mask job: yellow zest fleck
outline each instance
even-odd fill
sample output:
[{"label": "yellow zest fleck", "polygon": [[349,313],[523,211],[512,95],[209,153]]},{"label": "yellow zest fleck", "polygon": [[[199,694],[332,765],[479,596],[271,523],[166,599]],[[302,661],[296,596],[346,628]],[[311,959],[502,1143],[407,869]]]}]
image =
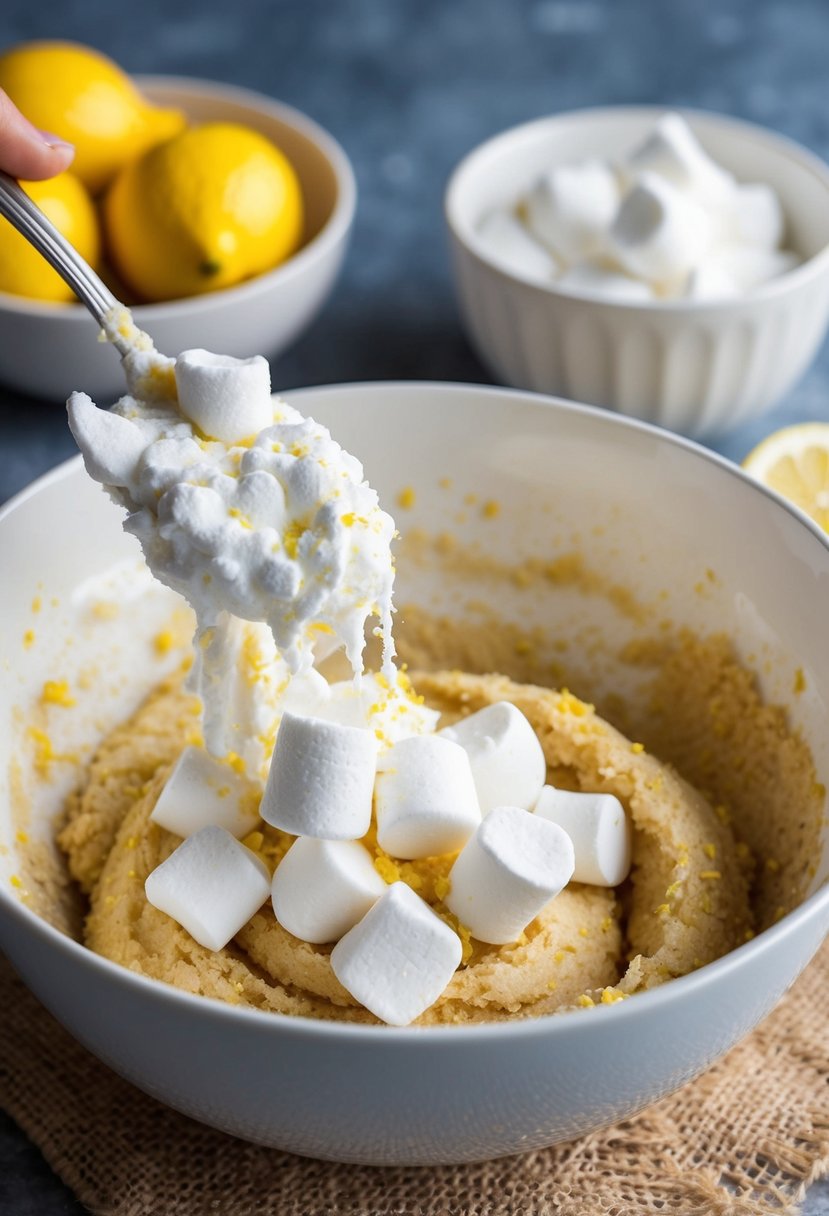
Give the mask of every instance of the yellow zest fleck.
[{"label": "yellow zest fleck", "polygon": [[40,613],[42,606],[42,599],[40,595],[36,595],[33,599],[31,603],[31,611],[35,614]]},{"label": "yellow zest fleck", "polygon": [[285,531],[284,538],[284,547],[286,552],[291,559],[296,559],[298,552],[298,547],[300,539],[307,530],[307,528],[300,520],[294,520],[288,526]]},{"label": "yellow zest fleck", "polygon": [[132,879],[136,878],[137,875],[135,870],[131,868],[128,872],[128,876],[131,880]]},{"label": "yellow zest fleck", "polygon": [[666,899],[670,900],[675,898],[681,887],[681,879],[671,884],[667,889],[665,893]]},{"label": "yellow zest fleck", "polygon": [[661,775],[657,775],[655,778],[648,780],[645,784],[647,789],[653,791],[657,791],[661,789],[662,785],[662,779]]},{"label": "yellow zest fleck", "polygon": [[341,521],[345,527],[352,527],[356,520],[356,512],[350,512],[341,516]]},{"label": "yellow zest fleck", "polygon": [[258,830],[254,830],[244,837],[241,843],[250,850],[254,852],[260,852],[264,844],[264,834]]},{"label": "yellow zest fleck", "polygon": [[15,874],[10,876],[9,882],[12,886],[18,889],[22,889],[23,883],[19,876]]},{"label": "yellow zest fleck", "polygon": [[435,880],[434,887],[436,896],[439,900],[443,901],[449,893],[451,889],[451,883],[447,875],[439,875]]},{"label": "yellow zest fleck", "polygon": [[133,850],[137,848],[138,844],[138,838],[134,836],[127,837],[125,844],[125,848],[129,850]]},{"label": "yellow zest fleck", "polygon": [[560,949],[555,952],[554,956],[554,960],[556,963],[560,963],[564,961],[565,956],[565,952]]},{"label": "yellow zest fleck", "polygon": [[238,508],[233,507],[228,509],[228,515],[235,520],[244,528],[251,530],[253,530],[253,525],[249,518]]},{"label": "yellow zest fleck", "polygon": [[612,987],[607,987],[602,990],[601,999],[601,1003],[605,1005],[616,1003],[625,999],[626,994]]},{"label": "yellow zest fleck", "polygon": [[662,903],[655,908],[655,914],[662,916],[670,914],[670,907],[668,903]]},{"label": "yellow zest fleck", "polygon": [[484,518],[493,519],[499,515],[501,510],[500,503],[495,500],[487,500],[482,507],[482,514]]},{"label": "yellow zest fleck", "polygon": [[604,917],[601,923],[601,932],[605,933],[609,931],[611,927],[613,922],[612,917],[608,915]]},{"label": "yellow zest fleck", "polygon": [[555,991],[557,986],[555,981],[551,980],[548,981],[546,986],[547,990],[551,992]]},{"label": "yellow zest fleck", "polygon": [[374,866],[376,870],[385,881],[390,884],[401,880],[401,875],[399,866],[389,857],[385,854],[381,853],[374,859]]},{"label": "yellow zest fleck", "polygon": [[15,839],[17,843],[23,844],[27,844],[29,841],[29,837],[27,833],[22,830],[16,831]]},{"label": "yellow zest fleck", "polygon": [[701,903],[702,911],[707,915],[711,915],[712,911],[711,899],[707,892],[703,896]]},{"label": "yellow zest fleck", "polygon": [[241,775],[245,775],[245,765],[243,759],[236,752],[230,751],[225,758],[226,763],[237,773]]},{"label": "yellow zest fleck", "polygon": [[23,645],[25,649],[31,648],[35,641],[35,634],[34,630],[30,628],[25,631],[23,635]]},{"label": "yellow zest fleck", "polygon": [[582,994],[577,999],[576,1004],[580,1007],[584,1008],[595,1007],[595,1002],[588,994]]},{"label": "yellow zest fleck", "polygon": [[775,857],[770,857],[765,860],[765,866],[768,871],[772,873],[777,873],[780,869],[780,863]]},{"label": "yellow zest fleck", "polygon": [[801,694],[807,687],[805,675],[802,668],[797,668],[794,674],[793,685],[793,692],[797,695]]},{"label": "yellow zest fleck", "polygon": [[582,926],[578,930],[580,937],[586,938],[589,936],[589,932],[587,928]]},{"label": "yellow zest fleck", "polygon": [[703,851],[708,858],[713,861],[716,857],[716,845],[712,842],[706,842],[703,846]]},{"label": "yellow zest fleck", "polygon": [[153,640],[153,644],[156,651],[159,655],[163,655],[169,652],[175,646],[175,639],[171,630],[167,629],[159,632]]},{"label": "yellow zest fleck", "polygon": [[234,983],[234,988],[237,993],[241,994],[244,992],[244,988],[243,984],[239,981]]},{"label": "yellow zest fleck", "polygon": [[92,608],[92,614],[96,619],[103,620],[114,620],[119,614],[119,607],[115,602],[102,600],[95,603]]},{"label": "yellow zest fleck", "polygon": [[401,490],[397,497],[397,503],[400,508],[406,510],[410,509],[415,506],[416,498],[414,487],[408,486]]},{"label": "yellow zest fleck", "polygon": [[302,458],[308,455],[309,451],[308,445],[297,442],[298,443],[293,444],[289,450],[290,454],[291,455],[297,458]]},{"label": "yellow zest fleck", "polygon": [[635,754],[640,754],[645,751],[644,745],[640,742],[633,742],[631,745],[631,752]]},{"label": "yellow zest fleck", "polygon": [[45,681],[40,699],[46,704],[52,704],[67,708],[76,705],[76,700],[70,693],[68,681],[62,680],[58,681]]},{"label": "yellow zest fleck", "polygon": [[556,707],[560,712],[569,713],[575,716],[584,716],[589,712],[593,710],[593,706],[580,700],[571,693],[567,688],[563,688],[560,693],[556,703]]},{"label": "yellow zest fleck", "polygon": [[448,477],[443,477],[439,479],[438,484],[439,488],[446,490],[450,489],[452,485],[452,480]]},{"label": "yellow zest fleck", "polygon": [[705,870],[700,872],[699,877],[703,880],[715,881],[721,879],[722,875],[720,870]]}]

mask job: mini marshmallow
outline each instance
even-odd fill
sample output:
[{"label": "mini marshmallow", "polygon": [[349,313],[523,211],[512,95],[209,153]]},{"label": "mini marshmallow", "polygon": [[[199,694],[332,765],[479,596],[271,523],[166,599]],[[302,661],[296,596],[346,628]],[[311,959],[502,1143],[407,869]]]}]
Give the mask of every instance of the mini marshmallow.
[{"label": "mini marshmallow", "polygon": [[175,920],[202,946],[213,951],[222,949],[264,904],[270,892],[270,877],[266,866],[248,849],[222,828],[214,825],[203,828],[189,837],[149,875],[145,883],[145,893],[149,903]]},{"label": "mini marshmallow", "polygon": [[182,752],[158,798],[150,818],[164,828],[182,837],[188,837],[202,828],[211,825],[220,826],[238,839],[254,829],[259,819],[258,808],[252,798],[253,788],[228,766],[201,748],[190,746]]},{"label": "mini marshmallow", "polygon": [[727,209],[724,221],[724,237],[725,241],[758,246],[770,250],[778,249],[783,242],[785,223],[782,207],[777,193],[767,185],[759,183],[737,185],[733,199]]},{"label": "mini marshmallow", "polygon": [[182,352],[175,361],[175,374],[180,409],[207,437],[233,443],[258,433],[273,423],[269,364],[261,355],[242,360],[196,348]]},{"label": "mini marshmallow", "polygon": [[455,742],[435,735],[420,735],[403,739],[385,752],[378,765],[375,793],[378,843],[383,850],[396,858],[413,859],[455,851],[461,847],[480,823],[481,815],[469,758],[465,750]]},{"label": "mini marshmallow", "polygon": [[650,173],[642,175],[623,201],[610,233],[610,243],[614,257],[627,272],[655,282],[666,282],[686,276],[700,261],[712,239],[711,222],[705,211],[670,182]]},{"label": "mini marshmallow", "polygon": [[496,210],[489,213],[481,222],[478,228],[478,236],[487,253],[507,271],[538,281],[549,282],[555,277],[558,267],[553,257],[540,243],[532,238],[513,213]]},{"label": "mini marshmallow", "polygon": [[69,427],[83,454],[86,470],[93,479],[104,484],[123,487],[130,483],[136,467],[147,445],[147,439],[138,426],[117,414],[98,408],[87,394],[74,391],[67,402]]},{"label": "mini marshmallow", "polygon": [[527,926],[570,880],[574,869],[574,850],[568,834],[558,825],[518,807],[503,806],[493,809],[456,859],[449,876],[451,887],[444,903],[478,940],[493,944],[504,944],[516,941]]},{"label": "mini marshmallow", "polygon": [[370,825],[378,743],[374,732],[286,712],[281,720],[260,810],[262,816],[269,824],[295,835],[335,840],[354,839],[364,836]]},{"label": "mini marshmallow", "polygon": [[525,203],[527,225],[533,235],[566,262],[603,251],[607,233],[619,207],[620,193],[617,178],[610,166],[598,160],[590,160],[575,164],[556,166],[541,176],[527,195]]},{"label": "mini marshmallow", "polygon": [[357,1001],[387,1024],[401,1026],[411,1023],[436,1001],[448,984],[461,961],[462,949],[460,938],[403,882],[392,884],[359,923],[342,937],[331,953],[331,966],[338,980]]},{"label": "mini marshmallow", "polygon": [[729,200],[735,188],[734,177],[720,167],[704,150],[686,121],[679,114],[669,113],[662,116],[648,136],[628,157],[622,168],[622,172],[628,181],[633,182],[643,174],[654,174],[705,203],[718,204]]},{"label": "mini marshmallow", "polygon": [[361,919],[384,893],[387,885],[375,869],[369,852],[357,841],[330,841],[301,837],[294,842],[275,871],[271,891],[275,915],[281,925],[298,939],[317,944],[337,941]]},{"label": "mini marshmallow", "polygon": [[557,286],[628,303],[648,303],[654,300],[654,292],[649,284],[604,266],[598,262],[585,261],[575,263],[555,281]]},{"label": "mini marshmallow", "polygon": [[728,245],[718,248],[712,256],[721,271],[734,279],[742,292],[749,292],[793,269],[800,264],[801,260],[795,253],[779,250],[768,250],[755,246]]},{"label": "mini marshmallow", "polygon": [[632,840],[631,826],[623,808],[617,797],[606,794],[572,792],[545,785],[538,800],[535,811],[536,815],[562,828],[571,839],[575,858],[573,881],[604,887],[613,887],[624,881],[630,871]]},{"label": "mini marshmallow", "polygon": [[546,779],[546,759],[535,732],[524,714],[509,702],[504,701],[487,706],[439,732],[439,737],[460,745],[468,754],[482,815],[486,816],[497,806],[510,805],[529,810],[534,806]]},{"label": "mini marshmallow", "polygon": [[683,294],[684,298],[703,301],[707,300],[730,299],[737,297],[742,289],[732,276],[722,269],[715,256],[706,260],[690,272],[685,284]]}]

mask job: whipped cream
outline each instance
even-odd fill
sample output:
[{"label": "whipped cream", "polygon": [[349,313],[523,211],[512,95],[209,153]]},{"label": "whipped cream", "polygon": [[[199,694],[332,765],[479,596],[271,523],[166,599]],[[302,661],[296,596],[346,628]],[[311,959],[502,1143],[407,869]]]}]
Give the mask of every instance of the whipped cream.
[{"label": "whipped cream", "polygon": [[205,743],[215,754],[265,750],[291,675],[309,670],[319,652],[343,647],[356,677],[362,672],[366,622],[374,617],[383,643],[383,675],[390,687],[397,687],[392,635],[393,519],[380,508],[376,492],[366,482],[360,462],[342,449],[322,426],[271,394],[268,363],[260,357],[238,360],[194,349],[173,360],[159,354],[123,309],[113,315],[104,333],[128,350],[123,359],[129,391],[107,412],[82,393],[73,393],[68,402],[69,422],[88,471],[128,513],[123,527],[138,538],[151,573],[188,600],[197,617],[195,683],[205,705]]},{"label": "whipped cream", "polygon": [[800,258],[783,248],[785,222],[778,194],[768,184],[741,183],[707,154],[681,115],[669,113],[662,116],[643,141],[617,163],[595,159],[553,166],[543,172],[513,207],[501,208],[482,216],[477,235],[490,256],[511,272],[536,282],[556,283],[570,291],[636,304],[672,299],[714,300],[741,297],[799,264]]}]

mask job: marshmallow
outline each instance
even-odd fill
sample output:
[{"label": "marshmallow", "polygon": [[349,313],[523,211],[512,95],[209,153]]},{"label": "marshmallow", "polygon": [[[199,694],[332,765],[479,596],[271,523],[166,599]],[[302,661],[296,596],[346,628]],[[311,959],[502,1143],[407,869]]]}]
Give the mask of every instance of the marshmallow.
[{"label": "marshmallow", "polygon": [[714,256],[708,259],[691,271],[685,284],[683,294],[686,299],[701,300],[733,299],[740,294],[740,286],[733,277],[723,270]]},{"label": "marshmallow", "polygon": [[623,201],[610,233],[610,243],[614,256],[629,273],[657,282],[666,282],[686,276],[701,259],[712,239],[711,221],[703,209],[674,185],[650,172],[642,175]]},{"label": "marshmallow", "polygon": [[574,849],[569,837],[562,828],[519,807],[503,806],[493,809],[457,857],[449,876],[451,887],[444,903],[478,940],[493,944],[504,944],[516,941],[526,927],[572,878],[574,867]]},{"label": "marshmallow", "polygon": [[188,837],[202,828],[211,825],[220,826],[237,838],[245,835],[255,827],[259,819],[258,808],[252,797],[253,788],[228,766],[201,748],[190,746],[182,752],[155,805],[150,818],[162,827],[182,837]]},{"label": "marshmallow", "polygon": [[633,182],[643,174],[656,175],[683,191],[693,195],[703,202],[716,204],[728,201],[735,188],[733,176],[720,167],[704,150],[689,126],[679,114],[669,113],[661,117],[649,135],[628,157],[621,170],[629,181]]},{"label": "marshmallow", "polygon": [[387,885],[375,869],[369,852],[357,841],[329,841],[301,837],[294,842],[275,871],[271,891],[275,915],[281,925],[298,939],[317,944],[337,941],[361,919],[385,891]]},{"label": "marshmallow", "polygon": [[556,166],[545,173],[530,190],[525,202],[527,226],[535,237],[562,259],[568,262],[603,250],[608,230],[618,209],[620,195],[618,181],[611,167],[598,159],[569,165]]},{"label": "marshmallow", "polygon": [[720,270],[734,279],[742,292],[749,292],[797,267],[801,260],[795,253],[779,250],[767,250],[757,246],[728,245],[717,249],[714,257]]},{"label": "marshmallow", "polygon": [[201,945],[213,951],[222,949],[260,908],[267,899],[270,891],[270,875],[260,859],[222,828],[214,825],[203,828],[189,837],[146,878],[145,891],[148,902],[175,920]]},{"label": "marshmallow", "polygon": [[783,242],[785,222],[779,197],[773,189],[763,183],[738,184],[733,199],[728,207],[724,223],[724,236],[727,241],[758,246],[770,250],[777,249]]},{"label": "marshmallow", "polygon": [[573,881],[604,887],[613,887],[624,881],[630,871],[632,840],[631,826],[623,808],[617,797],[606,794],[572,792],[545,785],[538,800],[535,810],[536,815],[559,826],[571,838],[575,860]]},{"label": "marshmallow", "polygon": [[378,745],[374,732],[286,712],[281,719],[260,812],[268,823],[292,834],[334,840],[355,839],[364,835],[370,824]]},{"label": "marshmallow", "polygon": [[442,993],[461,961],[462,951],[460,938],[403,882],[392,884],[359,923],[342,937],[331,953],[331,966],[338,980],[353,997],[382,1021],[395,1026],[407,1025],[423,1013]]},{"label": "marshmallow", "polygon": [[515,215],[510,212],[496,210],[489,213],[481,222],[478,228],[478,235],[481,243],[490,257],[508,271],[535,280],[549,282],[554,278],[558,268],[555,260],[545,248],[530,236]]},{"label": "marshmallow", "polygon": [[546,779],[546,760],[540,742],[526,717],[511,703],[504,701],[487,706],[439,732],[439,737],[461,745],[469,758],[482,815],[486,816],[497,806],[510,805],[529,810],[534,806]]},{"label": "marshmallow", "polygon": [[141,430],[126,418],[98,408],[86,393],[73,392],[67,404],[69,427],[83,454],[86,470],[93,479],[104,484],[123,487],[129,484],[136,466],[146,446],[147,441]]},{"label": "marshmallow", "polygon": [[575,263],[555,281],[557,286],[628,303],[649,303],[655,298],[654,293],[649,284],[604,266],[599,262],[584,261]]},{"label": "marshmallow", "polygon": [[182,352],[175,361],[175,373],[180,411],[196,425],[205,436],[228,443],[233,443],[257,434],[273,422],[269,365],[262,356],[240,359],[211,353],[198,348]]},{"label": "marshmallow", "polygon": [[459,850],[480,823],[481,815],[469,759],[464,749],[454,742],[434,735],[421,735],[404,739],[393,746],[381,758],[378,767],[375,794],[378,843],[383,850],[397,858],[414,859]]}]

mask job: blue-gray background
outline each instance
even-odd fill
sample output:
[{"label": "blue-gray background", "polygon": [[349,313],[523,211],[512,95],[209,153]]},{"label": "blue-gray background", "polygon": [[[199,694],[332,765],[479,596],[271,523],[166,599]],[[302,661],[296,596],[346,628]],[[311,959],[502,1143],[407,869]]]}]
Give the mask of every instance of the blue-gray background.
[{"label": "blue-gray background", "polygon": [[[132,72],[186,74],[225,80],[264,91],[307,112],[335,134],[355,164],[360,196],[354,240],[336,293],[315,326],[272,369],[275,388],[364,379],[405,378],[489,380],[461,333],[450,284],[441,214],[442,189],[455,162],[479,141],[508,126],[553,111],[596,104],[641,103],[696,106],[733,114],[778,129],[829,160],[829,0],[269,0],[150,0],[113,6],[112,0],[77,0],[59,3],[1,0],[0,48],[28,38],[72,38],[98,46]],[[0,390],[0,502],[74,450],[61,408]],[[0,1213],[6,1216],[50,1216],[82,1212],[16,1128],[0,1115]],[[717,442],[717,449],[738,460],[772,428],[809,419],[829,419],[829,348],[824,348],[813,369],[774,414]],[[829,1187],[815,1186],[804,1210],[812,1216],[829,1213]]]}]

